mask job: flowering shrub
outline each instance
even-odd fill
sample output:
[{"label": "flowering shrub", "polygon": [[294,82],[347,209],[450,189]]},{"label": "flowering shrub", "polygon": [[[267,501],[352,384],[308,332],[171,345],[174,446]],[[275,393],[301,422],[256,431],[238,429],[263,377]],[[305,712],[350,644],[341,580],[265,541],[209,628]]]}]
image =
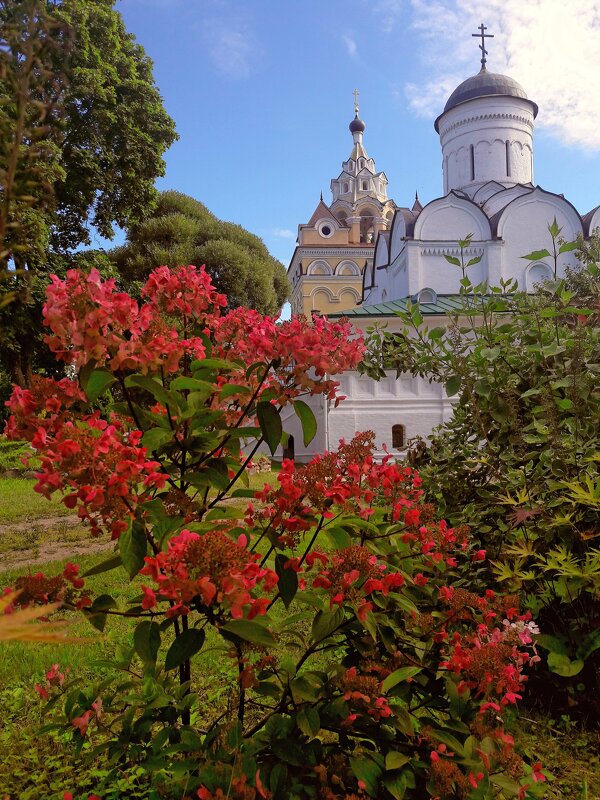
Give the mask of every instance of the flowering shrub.
[{"label": "flowering shrub", "polygon": [[[418,473],[387,458],[378,464],[373,458],[374,434],[364,433],[301,468],[284,460],[277,485],[254,493],[244,487],[245,472],[262,441],[274,452],[282,438],[280,409],[292,403],[309,442],[317,427],[304,395],[320,394],[337,403],[337,385],[330,376],[357,365],[364,348],[347,323],[296,319],[281,323],[240,308],[223,314],[224,303],[202,270],[191,267],[152,272],[139,305],[96,274],[68,273],[66,281],[52,280],[45,312],[50,348],[77,371],[77,380],[38,381],[28,390],[14,390],[8,435],[28,438],[41,458],[37,489],[48,496],[57,490],[97,534],[115,539],[115,555],[90,570],[94,574],[120,568],[137,581],[129,605],[121,608],[107,593],[92,599],[73,564],[58,577],[34,576],[23,580],[16,603],[58,602],[80,611],[101,632],[113,614],[136,619],[132,642],[121,645],[96,682],[82,686],[53,665],[36,691],[63,709],[63,727],[79,746],[89,738],[93,755],[105,751],[111,764],[134,763],[146,770],[160,797],[257,799],[450,798],[535,797],[546,776],[517,755],[502,716],[522,696],[526,667],[537,660],[530,615],[520,613],[515,598],[473,593],[454,581],[457,565],[486,558],[471,546],[468,526],[450,528],[423,499]],[[232,667],[228,700],[215,708],[202,701],[198,688],[206,654],[218,648]],[[251,497],[245,507],[224,500]],[[101,395],[103,412],[93,408]]]}]

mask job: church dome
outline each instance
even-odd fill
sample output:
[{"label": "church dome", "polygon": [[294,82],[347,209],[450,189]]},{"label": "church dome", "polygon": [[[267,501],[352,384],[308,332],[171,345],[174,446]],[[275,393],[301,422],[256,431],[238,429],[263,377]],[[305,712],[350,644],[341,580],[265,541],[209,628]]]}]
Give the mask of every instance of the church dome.
[{"label": "church dome", "polygon": [[536,104],[528,98],[526,93],[519,83],[511,77],[502,74],[489,72],[483,68],[479,73],[463,81],[452,93],[448,99],[442,113],[435,122],[435,129],[439,131],[438,124],[441,116],[459,105],[471,100],[493,96],[501,96],[517,98],[527,100],[532,103],[534,116],[537,116],[538,108]]},{"label": "church dome", "polygon": [[365,129],[366,125],[362,120],[358,118],[357,114],[350,124],[349,127],[350,132],[353,133],[358,132],[363,133]]}]

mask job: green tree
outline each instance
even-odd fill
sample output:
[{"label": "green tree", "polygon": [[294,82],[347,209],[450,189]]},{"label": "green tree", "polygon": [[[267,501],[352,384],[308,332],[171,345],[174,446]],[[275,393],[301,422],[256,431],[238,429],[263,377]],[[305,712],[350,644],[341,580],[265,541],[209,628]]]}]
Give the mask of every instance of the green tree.
[{"label": "green tree", "polygon": [[158,265],[176,266],[183,264],[205,265],[219,291],[227,295],[231,307],[244,305],[266,313],[275,313],[286,299],[289,289],[286,272],[282,264],[271,256],[263,242],[241,226],[219,220],[203,204],[191,197],[176,191],[161,192],[155,212],[142,222],[131,227],[125,245],[112,251],[111,256],[124,282],[128,285],[144,280],[152,269]]},{"label": "green tree", "polygon": [[0,312],[2,336],[1,364],[16,382],[27,385],[31,371],[33,350],[40,335],[40,303],[49,270],[65,265],[68,252],[90,241],[90,225],[105,237],[112,237],[114,224],[128,227],[143,218],[156,201],[155,178],[164,173],[163,153],[175,139],[174,123],[164,109],[152,75],[152,63],[125,27],[121,16],[113,7],[113,0],[0,0],[0,204],[0,275],[3,289],[15,302]]}]

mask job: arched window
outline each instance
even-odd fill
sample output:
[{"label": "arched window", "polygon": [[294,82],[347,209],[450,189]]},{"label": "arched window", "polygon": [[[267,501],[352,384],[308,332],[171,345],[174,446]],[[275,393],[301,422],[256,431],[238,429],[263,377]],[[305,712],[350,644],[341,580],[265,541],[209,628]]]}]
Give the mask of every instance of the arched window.
[{"label": "arched window", "polygon": [[344,183],[343,186],[343,193],[348,193],[349,189],[349,185],[348,183]]},{"label": "arched window", "polygon": [[362,182],[362,190],[368,190],[368,181],[364,180]]},{"label": "arched window", "polygon": [[283,448],[282,459],[289,459],[293,461],[295,457],[295,444],[293,435],[289,435],[287,438],[287,442]]},{"label": "arched window", "polygon": [[542,283],[553,278],[553,273],[550,267],[542,262],[531,264],[526,271],[526,283],[527,291],[532,292],[538,284]]},{"label": "arched window", "polygon": [[403,449],[405,445],[405,425],[397,424],[392,426],[392,447],[395,449]]}]

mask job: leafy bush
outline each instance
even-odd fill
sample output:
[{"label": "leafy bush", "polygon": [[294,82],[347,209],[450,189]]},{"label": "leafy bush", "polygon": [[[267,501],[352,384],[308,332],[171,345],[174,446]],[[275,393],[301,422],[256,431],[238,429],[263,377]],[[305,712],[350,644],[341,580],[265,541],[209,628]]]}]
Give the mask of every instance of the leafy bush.
[{"label": "leafy bush", "polygon": [[[449,527],[423,499],[420,478],[410,467],[373,459],[373,435],[365,432],[301,469],[284,460],[276,488],[243,489],[249,461],[264,440],[273,453],[282,439],[281,408],[292,403],[309,443],[317,424],[302,395],[323,394],[336,401],[336,385],[329,376],[357,365],[364,349],[347,324],[295,319],[281,324],[242,308],[222,314],[224,303],[203,272],[188,268],[154,270],[144,290],[141,306],[96,274],[69,273],[65,282],[54,279],[45,311],[51,349],[78,371],[79,381],[36,379],[31,390],[14,389],[8,435],[29,438],[42,459],[38,490],[48,495],[59,490],[99,536],[109,531],[115,542],[115,554],[83,575],[70,563],[55,577],[39,573],[17,579],[12,607],[58,602],[83,614],[101,632],[115,615],[137,619],[132,640],[121,642],[112,660],[98,663],[97,681],[72,680],[54,664],[36,689],[60,713],[48,729],[71,738],[77,750],[105,756],[111,769],[143,770],[159,797],[312,799],[395,798],[539,798],[545,777],[538,762],[529,765],[516,753],[502,716],[521,698],[526,667],[536,661],[531,614],[520,614],[515,597],[472,592],[455,580],[459,564],[477,565],[485,556],[471,546],[467,526]],[[92,599],[84,579],[115,569],[136,580],[127,606],[105,593]],[[219,703],[205,701],[197,686],[204,660],[216,655],[227,690]],[[89,407],[101,396],[110,411],[105,418]],[[252,499],[245,509],[225,501],[231,497]],[[247,456],[240,455],[240,442],[255,441]]]},{"label": "leafy bush", "polygon": [[[420,469],[428,495],[454,523],[471,523],[489,556],[496,585],[518,593],[539,622],[542,634],[537,640],[547,653],[547,666],[555,678],[553,685],[535,693],[541,703],[558,702],[570,710],[578,691],[582,712],[600,718],[600,556],[598,523],[600,506],[600,454],[598,424],[600,417],[600,286],[598,268],[593,263],[564,280],[544,283],[533,296],[519,291],[510,281],[498,288],[471,285],[463,267],[462,304],[448,328],[423,329],[419,307],[413,304],[403,318],[407,325],[403,333],[376,335],[371,344],[370,371],[379,372],[383,364],[444,383],[449,395],[459,395],[452,418],[435,432],[428,447],[423,441],[413,445],[411,463]],[[571,249],[575,245],[556,241],[560,231],[552,224],[553,252]],[[489,581],[489,571],[480,570],[481,581]]]}]

